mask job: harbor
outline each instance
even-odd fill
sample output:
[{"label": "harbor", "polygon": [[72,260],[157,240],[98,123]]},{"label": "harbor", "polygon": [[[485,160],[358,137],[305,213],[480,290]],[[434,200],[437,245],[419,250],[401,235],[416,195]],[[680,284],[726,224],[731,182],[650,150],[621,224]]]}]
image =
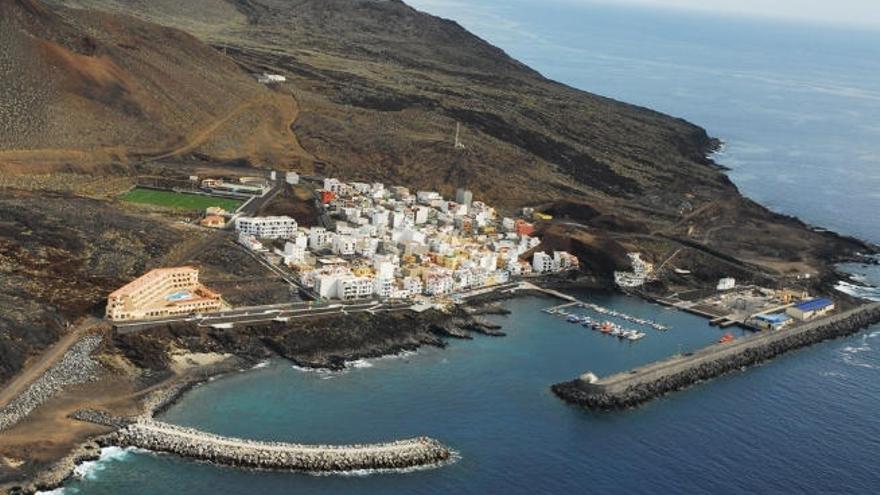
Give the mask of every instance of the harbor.
[{"label": "harbor", "polygon": [[[605,307],[598,304],[578,299],[573,296],[551,289],[544,288],[528,283],[522,283],[521,288],[527,289],[565,300],[566,302],[549,308],[541,309],[544,313],[562,318],[567,322],[574,325],[579,325],[602,334],[630,341],[638,341],[646,337],[647,333],[638,329],[625,327],[625,325],[612,320],[618,320],[648,329],[665,332],[670,328],[656,321],[632,315],[625,312]],[[590,311],[595,315],[581,314],[571,311],[579,309]]]},{"label": "harbor", "polygon": [[589,371],[574,380],[557,384],[551,387],[555,394],[567,402],[598,410],[612,410],[633,407],[673,391],[683,389],[701,381],[756,364],[793,350],[826,340],[853,334],[880,321],[880,303],[868,304],[780,331],[763,331],[738,340],[724,340],[714,345],[692,352],[682,353],[666,359],[601,378]]}]

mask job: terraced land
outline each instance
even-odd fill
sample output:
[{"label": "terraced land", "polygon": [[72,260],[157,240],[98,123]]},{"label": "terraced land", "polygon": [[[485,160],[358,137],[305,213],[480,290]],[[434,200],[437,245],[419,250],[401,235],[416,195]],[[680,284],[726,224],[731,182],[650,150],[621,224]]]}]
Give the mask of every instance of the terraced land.
[{"label": "terraced land", "polygon": [[202,210],[213,206],[220,207],[228,211],[234,211],[243,203],[240,200],[208,196],[204,195],[181,193],[143,188],[138,187],[120,196],[121,200],[134,203],[154,205],[173,208],[184,210]]}]

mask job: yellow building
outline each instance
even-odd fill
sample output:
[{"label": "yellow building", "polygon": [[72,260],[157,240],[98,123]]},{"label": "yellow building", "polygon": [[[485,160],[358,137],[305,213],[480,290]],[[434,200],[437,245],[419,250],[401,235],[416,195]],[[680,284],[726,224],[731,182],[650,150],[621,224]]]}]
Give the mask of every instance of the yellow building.
[{"label": "yellow building", "polygon": [[115,321],[146,319],[219,311],[222,307],[222,300],[219,294],[200,284],[198,277],[198,270],[192,267],[183,267],[155,269],[115,291],[108,296],[106,315],[108,319]]}]

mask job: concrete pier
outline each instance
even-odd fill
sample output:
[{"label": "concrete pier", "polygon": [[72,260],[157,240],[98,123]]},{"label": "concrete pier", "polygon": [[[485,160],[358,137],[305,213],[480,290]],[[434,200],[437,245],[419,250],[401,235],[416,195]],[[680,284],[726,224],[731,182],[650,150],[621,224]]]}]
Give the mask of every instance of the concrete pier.
[{"label": "concrete pier", "polygon": [[104,443],[110,445],[131,446],[158,452],[172,453],[184,457],[238,467],[316,472],[337,472],[372,469],[397,469],[437,465],[451,458],[451,450],[431,438],[423,437],[378,444],[352,445],[308,445],[274,442],[264,442],[225,437],[201,431],[147,419],[143,419],[127,425],[105,439]]},{"label": "concrete pier", "polygon": [[761,332],[726,344],[716,344],[692,353],[684,354],[600,379],[587,372],[577,379],[554,385],[552,389],[556,395],[568,402],[599,410],[621,409],[635,406],[672,391],[683,389],[697,382],[708,379],[767,360],[791,350],[807,346],[822,341],[852,334],[870,325],[880,322],[880,303],[873,303],[785,330]]}]

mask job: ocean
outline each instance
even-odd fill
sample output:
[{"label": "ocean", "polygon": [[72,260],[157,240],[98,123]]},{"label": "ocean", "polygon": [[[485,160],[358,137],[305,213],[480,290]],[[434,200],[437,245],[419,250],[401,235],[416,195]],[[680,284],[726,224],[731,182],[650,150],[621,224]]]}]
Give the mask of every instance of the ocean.
[{"label": "ocean", "polygon": [[[64,494],[403,493],[591,493],[614,494],[663,493],[878,493],[880,485],[876,462],[880,444],[880,328],[794,352],[770,362],[675,393],[634,410],[611,414],[593,413],[563,404],[548,387],[588,370],[606,374],[715,342],[720,335],[705,320],[622,295],[593,292],[577,295],[637,316],[655,318],[673,327],[665,333],[650,330],[642,342],[622,342],[540,312],[557,301],[537,296],[505,302],[514,314],[494,317],[509,336],[451,342],[447,349],[427,348],[401,356],[356,362],[340,373],[305,371],[283,361],[270,361],[255,369],[224,376],[196,388],[162,416],[163,420],[228,435],[300,442],[368,442],[420,435],[435,437],[458,451],[457,462],[437,469],[401,473],[322,476],[238,470],[133,450],[106,449],[101,460],[80,466],[78,478],[65,485]],[[717,158],[744,193],[778,211],[798,216],[812,224],[880,243],[880,125],[880,33],[563,2],[416,0],[414,6],[457,21],[548,76],[587,90],[689,119],[727,143]],[[856,264],[848,268],[866,281],[880,280],[880,269]]]}]

